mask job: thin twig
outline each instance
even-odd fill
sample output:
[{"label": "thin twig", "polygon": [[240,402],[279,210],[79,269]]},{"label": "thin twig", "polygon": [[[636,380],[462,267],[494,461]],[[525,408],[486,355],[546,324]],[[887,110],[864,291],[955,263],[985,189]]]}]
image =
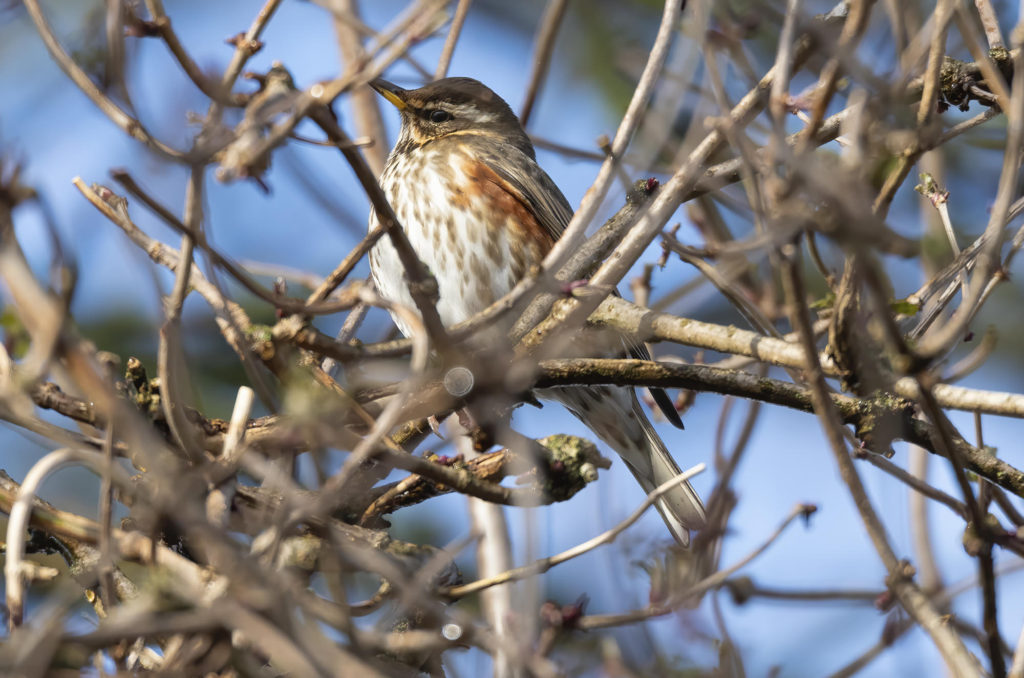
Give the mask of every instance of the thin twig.
[{"label": "thin twig", "polygon": [[114,587],[113,574],[115,563],[112,552],[110,535],[113,504],[113,476],[115,427],[112,422],[107,428],[103,446],[104,460],[101,476],[101,482],[99,504],[99,514],[100,534],[99,541],[100,563],[98,564],[101,599],[102,604],[108,614],[112,608],[114,599]]},{"label": "thin twig", "polygon": [[[388,145],[383,119],[377,95],[368,85],[363,84],[353,88],[350,97],[353,114],[354,127],[358,134],[374,140],[373,146],[367,149],[365,155],[367,163],[377,176],[382,172],[386,162]],[[347,70],[355,70],[369,58],[362,44],[362,37],[357,27],[361,22],[358,0],[341,0],[334,4],[334,27],[343,61]]]},{"label": "thin twig", "polygon": [[186,394],[191,392],[181,332],[181,313],[189,287],[190,274],[193,264],[193,250],[196,238],[191,234],[199,234],[202,225],[203,183],[203,171],[196,166],[191,172],[186,190],[184,226],[186,231],[182,238],[180,262],[175,274],[174,289],[165,304],[165,320],[159,336],[158,355],[158,370],[161,386],[160,402],[169,428],[181,452],[193,462],[199,462],[201,458],[184,414],[188,401],[184,400]]},{"label": "thin twig", "polygon": [[136,119],[123,110],[115,103],[93,82],[89,76],[64,50],[45,17],[37,0],[25,0],[25,6],[48,51],[61,69],[100,110],[128,136],[142,142],[155,151],[168,158],[181,160],[185,159],[185,154],[165,144],[155,137]]},{"label": "thin twig", "polygon": [[40,485],[47,477],[60,468],[79,461],[83,458],[82,453],[67,448],[63,448],[50,453],[34,464],[25,477],[18,492],[17,498],[10,511],[6,535],[6,556],[4,570],[9,629],[12,630],[21,625],[23,619],[24,597],[24,565],[23,560],[28,527],[33,501]]},{"label": "thin twig", "polygon": [[531,62],[531,70],[519,115],[520,121],[524,129],[528,126],[537,96],[545,81],[554,49],[557,34],[565,15],[569,0],[549,0],[537,31]]},{"label": "thin twig", "polygon": [[137,198],[174,230],[203,251],[220,267],[251,293],[285,313],[300,313],[312,315],[326,315],[350,309],[355,303],[357,290],[353,289],[331,302],[323,301],[345,278],[380,235],[371,233],[318,288],[318,298],[303,300],[284,296],[268,290],[257,282],[237,264],[208,243],[201,230],[196,230],[182,222],[169,210],[138,185],[130,175],[122,170],[114,170],[112,177],[132,195]]},{"label": "thin twig", "polygon": [[188,53],[172,26],[172,23],[163,6],[162,0],[147,0],[146,4],[149,9],[152,19],[151,23],[187,76],[200,91],[212,100],[224,105],[240,105],[242,100],[230,98],[230,87],[226,89],[222,88],[220,82],[215,82],[205,74]]},{"label": "thin twig", "polygon": [[459,0],[439,59],[437,67],[434,73],[434,79],[439,80],[447,76],[453,54],[471,5],[473,0]]}]

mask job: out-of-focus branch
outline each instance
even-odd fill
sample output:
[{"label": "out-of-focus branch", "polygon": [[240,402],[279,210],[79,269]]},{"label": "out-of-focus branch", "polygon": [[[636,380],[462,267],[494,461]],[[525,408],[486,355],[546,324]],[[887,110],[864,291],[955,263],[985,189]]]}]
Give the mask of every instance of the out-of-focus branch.
[{"label": "out-of-focus branch", "polygon": [[[151,16],[152,20],[144,25],[144,30],[151,30],[160,36],[185,73],[201,92],[212,100],[222,105],[239,105],[243,102],[238,97],[230,98],[230,84],[227,89],[221,88],[221,83],[215,82],[205,74],[188,53],[174,29],[170,18],[164,9],[162,0],[147,0],[146,4]],[[143,23],[137,17],[133,17],[138,24]]]},{"label": "out-of-focus branch", "polygon": [[90,100],[116,125],[129,136],[142,142],[155,151],[170,159],[185,160],[185,154],[165,144],[155,137],[136,119],[123,110],[115,103],[92,81],[88,75],[64,50],[43,13],[38,0],[25,0],[25,6],[48,51],[61,69]]},{"label": "out-of-focus branch", "polygon": [[458,0],[454,15],[434,74],[434,79],[438,80],[447,76],[452,58],[473,0]]},{"label": "out-of-focus branch", "polygon": [[837,410],[830,398],[816,347],[809,317],[804,302],[806,294],[800,270],[793,256],[791,245],[781,251],[783,279],[793,325],[799,334],[807,368],[814,411],[820,418],[842,478],[848,489],[866,530],[888,574],[887,584],[908,614],[928,633],[949,669],[957,676],[973,676],[978,670],[977,661],[967,649],[961,638],[946,625],[932,602],[911,579],[905,562],[898,559],[890,543],[885,526],[871,503],[860,477],[847,450]]},{"label": "out-of-focus branch", "polygon": [[545,82],[555,44],[556,36],[568,6],[568,0],[549,0],[548,4],[537,32],[531,64],[531,71],[519,116],[522,127],[526,128],[533,110],[537,95]]},{"label": "out-of-focus branch", "polygon": [[[358,134],[374,140],[374,144],[365,149],[366,161],[374,174],[379,175],[383,170],[387,157],[387,138],[377,96],[368,85],[363,84],[352,88],[350,99],[354,115],[354,126]],[[335,9],[333,23],[342,58],[347,70],[354,71],[360,68],[366,63],[368,56],[362,45],[362,34],[353,23],[361,21],[358,0],[339,0],[333,4]]]}]

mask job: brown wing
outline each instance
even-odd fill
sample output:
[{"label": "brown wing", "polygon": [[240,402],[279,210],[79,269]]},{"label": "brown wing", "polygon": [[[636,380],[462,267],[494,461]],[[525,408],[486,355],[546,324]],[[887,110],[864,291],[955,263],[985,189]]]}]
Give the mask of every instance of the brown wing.
[{"label": "brown wing", "polygon": [[[490,170],[502,180],[503,187],[528,206],[539,225],[555,240],[561,236],[572,217],[573,211],[568,201],[543,169],[530,157],[517,147],[506,145],[499,155],[483,154],[482,159]],[[649,388],[652,397],[669,422],[683,430],[684,425],[672,401],[662,388]],[[631,357],[640,360],[652,360],[651,356],[645,345],[623,336],[623,341]]]},{"label": "brown wing", "polygon": [[533,158],[514,145],[504,143],[496,146],[497,151],[487,151],[476,149],[476,155],[496,176],[500,177],[505,188],[527,206],[540,225],[550,236],[553,242],[561,236],[572,217],[573,211],[569,203],[556,185]]},{"label": "brown wing", "polygon": [[[472,203],[485,207],[485,213],[507,215],[507,220],[501,224],[491,224],[490,227],[505,226],[510,230],[510,237],[531,249],[530,264],[538,264],[551,248],[556,238],[538,216],[532,205],[517,185],[513,184],[487,164],[478,162],[475,153],[467,152],[462,157],[460,168],[468,180],[467,189],[463,191],[462,198],[467,201],[467,206]],[[525,268],[516,275],[526,274]]]}]

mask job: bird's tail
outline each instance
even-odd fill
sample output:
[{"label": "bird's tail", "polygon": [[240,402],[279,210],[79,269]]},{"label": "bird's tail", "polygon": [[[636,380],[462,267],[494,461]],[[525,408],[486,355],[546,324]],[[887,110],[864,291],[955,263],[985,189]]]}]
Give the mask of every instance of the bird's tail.
[{"label": "bird's tail", "polygon": [[[643,411],[633,390],[625,387],[592,386],[588,387],[562,387],[547,389],[538,395],[559,401],[619,454],[643,489],[648,494],[660,485],[680,474],[680,469]],[[703,528],[706,523],[705,509],[699,497],[688,481],[671,488],[656,501],[655,505],[676,541],[683,546],[689,546],[689,531]]]},{"label": "bird's tail", "polygon": [[[678,543],[683,546],[689,546],[690,530],[699,530],[706,525],[705,509],[699,496],[687,480],[669,489],[656,501],[655,506]],[[627,456],[619,452],[644,491],[648,494],[662,484],[679,475],[681,470],[650,422],[642,411],[634,396],[635,411],[643,427],[646,445],[644,451],[651,461],[648,468],[638,468],[629,463]]]}]

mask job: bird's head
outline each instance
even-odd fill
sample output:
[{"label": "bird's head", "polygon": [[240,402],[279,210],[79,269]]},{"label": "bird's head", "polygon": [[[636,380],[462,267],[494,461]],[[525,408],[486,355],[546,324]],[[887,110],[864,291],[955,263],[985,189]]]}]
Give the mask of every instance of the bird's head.
[{"label": "bird's head", "polygon": [[459,135],[475,135],[494,136],[521,148],[532,157],[534,153],[530,142],[517,117],[506,102],[492,90],[475,79],[456,77],[436,81],[414,90],[407,90],[379,78],[368,83],[400,111],[402,119],[401,137],[398,145],[405,143],[415,146],[420,146],[439,139]]}]

